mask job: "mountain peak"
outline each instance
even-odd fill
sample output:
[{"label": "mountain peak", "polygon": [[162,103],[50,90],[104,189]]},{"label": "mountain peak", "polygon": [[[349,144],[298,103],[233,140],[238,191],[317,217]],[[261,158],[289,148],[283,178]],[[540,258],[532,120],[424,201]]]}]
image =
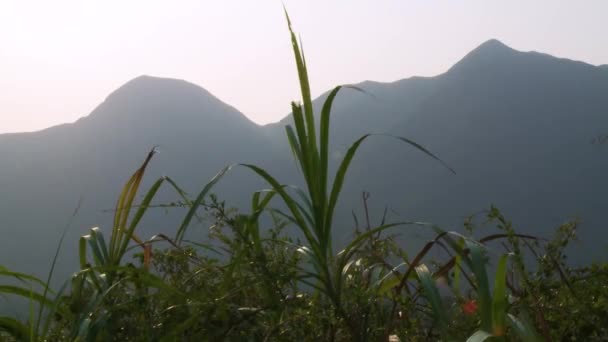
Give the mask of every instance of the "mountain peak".
[{"label": "mountain peak", "polygon": [[501,67],[505,67],[511,64],[517,56],[523,54],[522,52],[515,50],[496,39],[490,39],[481,44],[466,55],[448,71],[449,74],[479,71],[480,67],[482,69]]},{"label": "mountain peak", "polygon": [[163,122],[179,119],[180,120],[218,120],[223,121],[233,119],[249,123],[251,122],[239,111],[223,102],[203,88],[195,84],[179,79],[157,77],[146,75],[141,75],[125,83],[110,94],[101,105],[91,113],[90,117],[105,121],[128,120],[135,122],[141,119],[152,120]]},{"label": "mountain peak", "polygon": [[489,39],[480,45],[475,49],[473,51],[489,52],[504,51],[513,51],[513,49],[508,46],[497,39]]},{"label": "mountain peak", "polygon": [[177,92],[178,93],[187,94],[198,93],[197,95],[213,96],[210,93],[201,87],[192,83],[179,79],[167,78],[145,75],[141,75],[125,83],[110,94],[107,99],[112,99],[120,97],[138,97],[148,95],[173,93]]},{"label": "mountain peak", "polygon": [[486,41],[474,49],[465,56],[461,61],[485,62],[498,59],[509,58],[518,52],[500,41],[496,39],[491,39]]}]

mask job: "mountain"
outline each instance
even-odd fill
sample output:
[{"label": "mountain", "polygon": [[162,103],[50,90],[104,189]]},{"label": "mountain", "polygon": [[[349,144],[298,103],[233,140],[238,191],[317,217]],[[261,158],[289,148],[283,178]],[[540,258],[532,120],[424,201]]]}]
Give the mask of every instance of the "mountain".
[{"label": "mountain", "polygon": [[[114,92],[88,116],[73,123],[50,128],[40,132],[0,135],[0,204],[1,230],[5,238],[0,249],[0,264],[17,269],[39,274],[48,268],[62,231],[82,198],[82,204],[72,225],[60,262],[68,269],[76,266],[75,249],[78,236],[85,234],[92,227],[99,226],[106,231],[110,228],[111,211],[122,186],[154,146],[159,150],[148,170],[144,189],[161,176],[170,176],[184,188],[191,192],[199,191],[206,182],[225,165],[240,162],[258,162],[262,164],[274,160],[265,152],[274,150],[259,132],[261,128],[235,109],[222,102],[200,87],[183,81],[143,76],[132,80]],[[231,178],[228,189],[221,189],[223,197],[240,204],[248,200],[240,196],[242,192],[247,194],[264,185],[252,176],[238,174]],[[148,217],[142,236],[168,230],[163,226],[173,218],[159,212]],[[176,200],[175,193],[167,188],[160,198]]]},{"label": "mountain", "polygon": [[[337,98],[332,116],[331,154],[335,163],[357,136],[371,131],[409,137],[430,149],[457,171],[455,176],[433,160],[394,139],[380,136],[370,138],[354,161],[346,183],[336,226],[339,239],[350,235],[354,227],[351,211],[361,209],[360,191],[371,192],[370,207],[376,220],[385,206],[391,207],[390,220],[427,220],[451,229],[459,229],[464,218],[494,204],[499,207],[521,232],[545,235],[563,221],[576,217],[582,218],[581,258],[605,258],[606,236],[602,219],[606,203],[603,194],[608,187],[608,146],[592,142],[608,130],[608,73],[601,67],[533,52],[518,52],[493,39],[479,46],[443,74],[431,78],[415,77],[390,83],[366,81],[358,85],[365,93],[344,89]],[[160,176],[169,175],[193,196],[223,166],[238,162],[251,162],[269,169],[281,182],[297,183],[298,175],[284,137],[284,127],[289,117],[276,124],[259,126],[200,87],[183,81],[142,76],[123,85],[87,116],[71,124],[62,125],[38,132],[0,135],[0,215],[4,239],[0,243],[0,265],[39,274],[48,268],[60,235],[81,197],[82,203],[61,253],[61,272],[66,274],[76,266],[76,238],[95,225],[108,232],[112,213],[103,210],[112,208],[122,185],[154,145],[160,150],[147,172],[144,188]],[[231,206],[246,207],[251,191],[268,187],[245,169],[237,168],[218,185],[217,192]],[[141,235],[146,237],[158,232],[173,233],[184,210],[155,211],[143,222]],[[423,232],[407,230],[405,243],[415,245],[428,236]],[[177,200],[176,194],[166,187],[159,200]],[[203,237],[204,225],[192,228],[194,236]],[[318,109],[327,93],[314,100]]]}]

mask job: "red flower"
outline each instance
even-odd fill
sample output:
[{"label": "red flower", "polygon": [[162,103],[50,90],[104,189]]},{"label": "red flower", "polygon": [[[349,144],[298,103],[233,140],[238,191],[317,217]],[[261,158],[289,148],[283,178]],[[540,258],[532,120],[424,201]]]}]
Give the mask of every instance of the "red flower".
[{"label": "red flower", "polygon": [[476,300],[468,300],[470,301],[466,301],[462,306],[462,309],[465,314],[470,315],[474,314],[477,311],[478,307]]}]

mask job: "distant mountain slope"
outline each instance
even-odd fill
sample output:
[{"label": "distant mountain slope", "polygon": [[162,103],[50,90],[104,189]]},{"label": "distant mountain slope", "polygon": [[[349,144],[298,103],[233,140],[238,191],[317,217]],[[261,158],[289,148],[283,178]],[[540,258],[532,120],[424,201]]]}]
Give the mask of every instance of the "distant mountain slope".
[{"label": "distant mountain slope", "polygon": [[[167,174],[189,191],[196,192],[217,172],[226,165],[238,162],[259,162],[263,165],[276,159],[265,152],[273,150],[258,127],[235,109],[225,104],[198,86],[183,81],[148,77],[140,77],[129,82],[114,92],[88,116],[76,122],[33,133],[0,135],[0,204],[1,231],[7,238],[0,249],[0,264],[30,271],[47,270],[49,265],[40,261],[50,260],[61,232],[82,195],[83,205],[71,229],[73,233],[65,246],[66,261],[73,266],[76,238],[98,224],[107,232],[112,214],[102,212],[112,208],[122,186],[153,146],[160,150],[149,167],[146,186],[159,177]],[[244,204],[249,198],[241,198],[240,190],[246,194],[262,186],[254,177],[232,177],[222,196]],[[165,226],[170,220],[160,211],[156,216],[152,215],[144,227],[149,227],[143,235],[153,232],[170,231]],[[165,199],[176,199],[175,195],[166,190]],[[22,253],[23,250],[33,250],[37,253]]]},{"label": "distant mountain slope", "polygon": [[[567,218],[582,217],[584,239],[591,256],[607,258],[603,219],[606,203],[603,194],[608,187],[608,146],[590,143],[596,135],[608,133],[608,75],[603,68],[533,52],[518,52],[493,39],[478,47],[442,75],[428,78],[412,78],[390,83],[364,82],[358,85],[368,94],[346,89],[338,96],[332,118],[332,157],[337,161],[353,139],[366,132],[383,132],[410,137],[432,150],[458,171],[454,176],[437,163],[401,143],[382,137],[373,137],[353,163],[336,227],[339,237],[352,233],[351,210],[360,210],[360,191],[372,192],[372,210],[377,215],[385,204],[394,209],[393,219],[429,220],[457,230],[464,217],[495,204],[523,231],[543,234]],[[61,260],[65,273],[75,265],[75,238],[96,224],[108,231],[111,214],[101,212],[112,207],[121,186],[152,146],[160,148],[147,174],[147,185],[161,175],[169,175],[194,194],[224,165],[237,162],[254,162],[270,169],[280,180],[290,183],[298,179],[284,136],[285,119],[278,123],[260,127],[198,86],[182,81],[142,76],[115,91],[88,116],[76,122],[33,133],[0,135],[0,231],[8,238],[0,241],[0,264],[39,273],[47,269],[58,238],[81,195],[85,198]],[[245,170],[236,169],[216,191],[231,204],[244,207],[252,190],[267,186]],[[142,236],[162,231],[172,232],[181,212],[167,214],[157,211],[144,222]],[[167,200],[177,198],[168,190],[160,196]],[[326,95],[314,101],[318,108]]]},{"label": "distant mountain slope", "polygon": [[467,215],[494,204],[501,208],[521,231],[544,235],[565,220],[577,217],[583,221],[581,232],[585,248],[587,256],[608,258],[604,218],[607,202],[603,197],[608,188],[608,151],[607,146],[592,144],[593,138],[608,130],[608,75],[590,65],[537,53],[526,53],[513,50],[494,40],[482,44],[444,74],[433,78],[433,92],[413,114],[407,115],[401,123],[391,128],[390,133],[410,137],[426,146],[443,158],[458,172],[453,178],[419,153],[400,149],[397,142],[380,141],[367,148],[359,160],[361,165],[352,176],[350,186],[362,186],[376,195],[377,200],[390,202],[406,215],[453,227]]}]

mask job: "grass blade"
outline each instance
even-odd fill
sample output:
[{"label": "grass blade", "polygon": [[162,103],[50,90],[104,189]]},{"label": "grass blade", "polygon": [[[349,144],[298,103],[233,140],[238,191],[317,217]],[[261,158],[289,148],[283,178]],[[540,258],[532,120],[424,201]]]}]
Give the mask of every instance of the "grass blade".
[{"label": "grass blade", "polygon": [[497,266],[494,284],[493,300],[492,305],[492,321],[493,328],[492,333],[496,336],[504,336],[506,332],[506,322],[507,304],[506,281],[508,254],[501,256]]},{"label": "grass blade", "polygon": [[482,247],[478,242],[467,240],[467,245],[470,251],[471,257],[471,265],[473,273],[474,273],[477,285],[477,292],[480,304],[481,329],[488,332],[492,331],[492,300],[489,287],[489,283],[486,268],[486,259]]},{"label": "grass blade", "polygon": [[206,184],[193,203],[191,207],[183,220],[181,225],[176,234],[175,242],[179,245],[183,239],[185,233],[192,219],[195,215],[198,208],[203,201],[205,197],[215,184],[220,181],[225,174],[234,166],[230,165],[225,167],[218,173]]},{"label": "grass blade", "polygon": [[442,301],[440,297],[438,289],[435,284],[434,280],[427,266],[422,264],[415,268],[417,274],[427,299],[431,305],[434,314],[439,324],[440,329],[445,337],[446,333],[448,324],[448,319],[445,308],[443,306]]},{"label": "grass blade", "polygon": [[30,336],[29,328],[24,324],[13,318],[7,317],[0,317],[0,332],[5,332],[16,339],[18,341],[31,341]]}]

